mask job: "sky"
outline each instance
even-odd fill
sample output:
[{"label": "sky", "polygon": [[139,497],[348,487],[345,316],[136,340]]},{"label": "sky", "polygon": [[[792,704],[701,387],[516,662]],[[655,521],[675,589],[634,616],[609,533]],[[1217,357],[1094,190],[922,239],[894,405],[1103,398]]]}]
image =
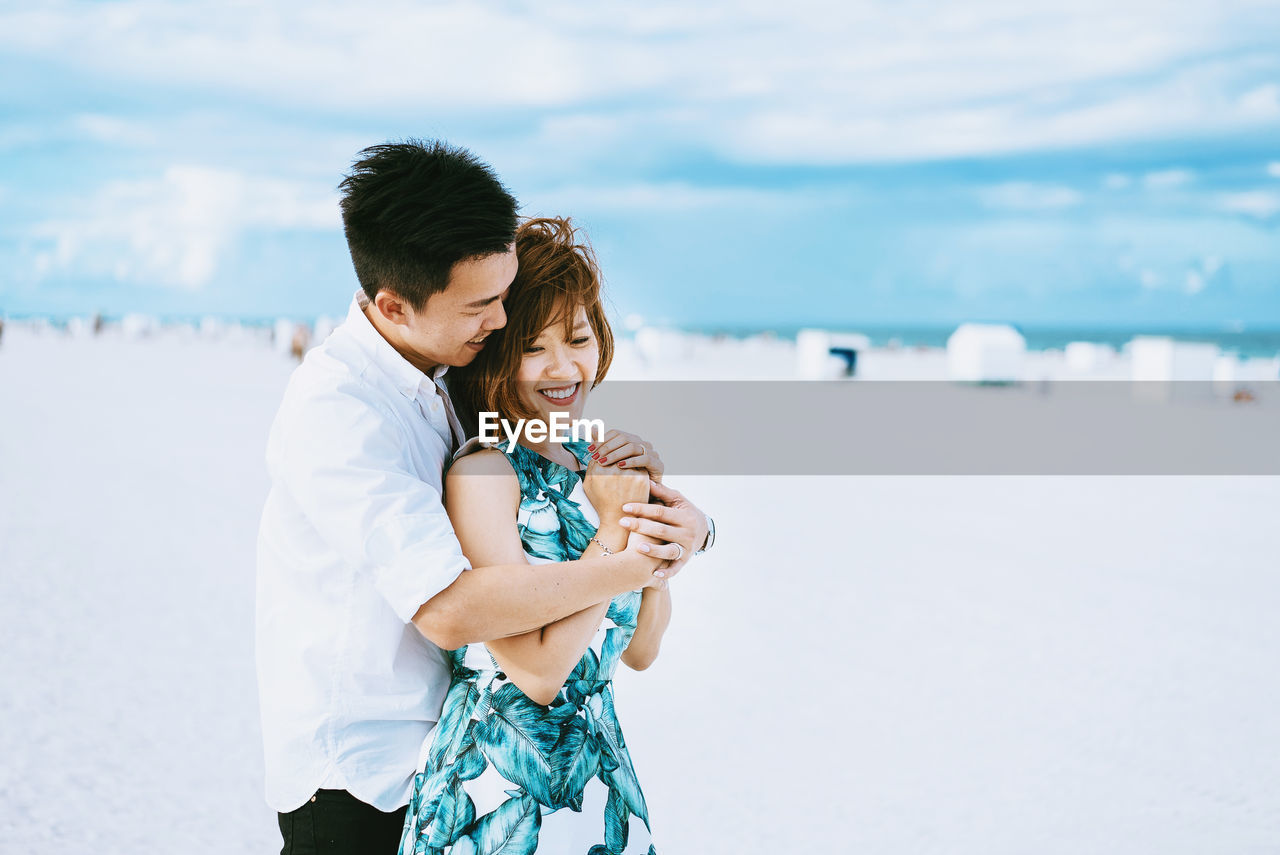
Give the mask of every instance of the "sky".
[{"label": "sky", "polygon": [[691,327],[733,329],[1000,321],[1043,326],[1280,327],[1280,5],[1273,2],[1030,2],[720,3],[382,3],[365,12],[348,3],[54,2],[0,6],[0,314],[288,317],[342,316],[356,286],[342,235],[335,188],[361,148],[388,140],[439,137],[469,148],[493,165],[528,215],[569,215],[586,230],[600,257],[615,316]]}]

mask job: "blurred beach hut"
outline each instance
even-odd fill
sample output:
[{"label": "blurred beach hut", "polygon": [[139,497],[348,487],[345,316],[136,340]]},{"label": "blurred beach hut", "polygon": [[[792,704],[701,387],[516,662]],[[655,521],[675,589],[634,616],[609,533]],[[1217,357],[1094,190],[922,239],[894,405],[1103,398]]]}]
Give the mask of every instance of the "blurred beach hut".
[{"label": "blurred beach hut", "polygon": [[1221,354],[1214,363],[1213,380],[1216,391],[1220,394],[1231,395],[1242,388],[1280,380],[1280,358],[1241,358],[1233,354]]},{"label": "blurred beach hut", "polygon": [[199,333],[202,338],[212,340],[217,340],[223,338],[226,333],[226,325],[219,317],[208,315],[201,318],[199,324]]},{"label": "blurred beach hut", "polygon": [[311,339],[312,346],[318,345],[324,342],[337,326],[337,322],[334,318],[322,315],[316,319],[313,329],[313,335]]},{"label": "blurred beach hut", "polygon": [[100,314],[96,313],[87,317],[78,316],[70,318],[67,322],[67,331],[72,337],[81,338],[96,336],[101,333],[103,326],[103,320]]},{"label": "blurred beach hut", "polygon": [[1180,399],[1212,397],[1214,390],[1212,383],[1220,352],[1216,344],[1195,342],[1180,342],[1166,336],[1137,336],[1126,345],[1129,354],[1134,397],[1167,401],[1176,390]]},{"label": "blurred beach hut", "polygon": [[1072,374],[1090,376],[1106,370],[1114,364],[1118,355],[1116,349],[1109,345],[1083,341],[1075,341],[1067,344],[1063,352],[1065,364]]},{"label": "blurred beach hut", "polygon": [[1210,343],[1180,342],[1166,336],[1139,336],[1132,339],[1128,346],[1131,364],[1131,376],[1134,381],[1156,381],[1160,382],[1181,381],[1210,381],[1214,379],[1215,368],[1220,352],[1218,346]]},{"label": "blurred beach hut", "polygon": [[289,354],[293,348],[298,329],[301,325],[291,319],[282,318],[276,320],[272,328],[272,344],[275,351],[281,354]]},{"label": "blurred beach hut", "polygon": [[159,329],[159,322],[154,317],[139,313],[132,313],[124,316],[121,322],[121,329],[124,336],[129,339],[141,339],[155,334]]},{"label": "blurred beach hut", "polygon": [[1020,379],[1026,352],[1025,338],[1012,326],[1001,324],[985,324],[967,323],[959,326],[947,340],[946,350],[949,376],[955,381],[975,383],[1012,383]]},{"label": "blurred beach hut", "polygon": [[863,334],[833,332],[821,329],[802,329],[796,335],[796,360],[798,376],[807,379],[830,379],[856,376],[858,355],[870,349],[870,339]]},{"label": "blurred beach hut", "polygon": [[665,362],[684,361],[691,357],[694,345],[694,338],[678,330],[655,327],[643,327],[635,332],[634,339],[637,351],[643,362],[649,366]]}]

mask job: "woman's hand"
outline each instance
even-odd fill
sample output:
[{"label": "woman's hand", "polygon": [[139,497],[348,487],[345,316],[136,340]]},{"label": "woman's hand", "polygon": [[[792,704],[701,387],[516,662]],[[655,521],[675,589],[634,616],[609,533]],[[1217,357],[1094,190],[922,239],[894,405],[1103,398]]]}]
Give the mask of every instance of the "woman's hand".
[{"label": "woman's hand", "polygon": [[664,465],[660,457],[652,445],[636,435],[614,430],[606,433],[601,442],[592,444],[588,448],[592,453],[592,460],[608,466],[617,466],[624,469],[646,469],[654,481],[661,482],[664,471]]},{"label": "woman's hand", "polygon": [[611,523],[615,524],[622,516],[622,504],[649,501],[650,476],[642,469],[621,468],[603,464],[597,459],[591,459],[583,483],[583,487],[588,499],[599,514],[602,526]]}]

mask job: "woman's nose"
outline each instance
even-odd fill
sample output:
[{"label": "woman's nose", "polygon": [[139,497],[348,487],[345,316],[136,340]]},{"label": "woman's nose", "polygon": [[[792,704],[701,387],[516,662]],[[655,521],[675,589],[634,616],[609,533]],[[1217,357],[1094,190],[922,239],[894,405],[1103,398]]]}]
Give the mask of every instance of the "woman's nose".
[{"label": "woman's nose", "polygon": [[547,374],[552,378],[568,377],[573,371],[573,363],[567,351],[560,347],[552,347],[548,352]]}]

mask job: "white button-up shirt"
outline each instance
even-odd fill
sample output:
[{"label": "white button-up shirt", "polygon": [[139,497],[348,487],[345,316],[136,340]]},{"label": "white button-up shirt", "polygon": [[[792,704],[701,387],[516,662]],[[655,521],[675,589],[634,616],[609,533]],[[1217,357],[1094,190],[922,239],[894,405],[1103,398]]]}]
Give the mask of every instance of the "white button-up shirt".
[{"label": "white button-up shirt", "polygon": [[290,380],[269,437],[266,459],[272,486],[263,512],[258,547],[257,614],[257,664],[265,756],[267,801],[276,811],[287,812],[303,805],[318,788],[343,789],[385,812],[407,803],[419,749],[437,720],[451,678],[447,657],[410,623],[418,608],[469,568],[442,505],[442,470],[462,432],[440,381],[443,366],[428,377],[398,354],[364,315],[358,297],[345,320],[322,345],[309,352]]}]

